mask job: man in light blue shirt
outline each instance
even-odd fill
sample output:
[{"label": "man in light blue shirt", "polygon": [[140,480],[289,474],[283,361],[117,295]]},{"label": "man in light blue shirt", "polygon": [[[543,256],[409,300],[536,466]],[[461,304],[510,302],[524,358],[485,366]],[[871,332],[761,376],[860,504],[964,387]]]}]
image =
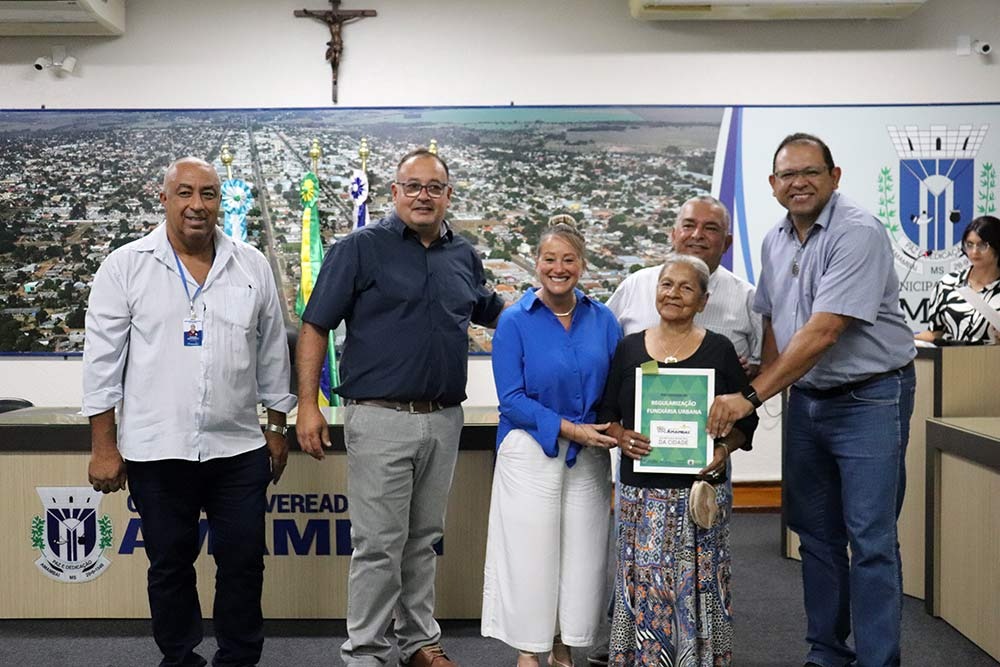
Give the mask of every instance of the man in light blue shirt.
[{"label": "man in light blue shirt", "polygon": [[[786,416],[785,475],[789,525],[800,537],[809,650],[806,665],[827,667],[899,665],[902,588],[896,524],[905,488],[905,457],[915,384],[912,334],[899,307],[898,282],[888,238],[880,221],[837,190],[841,173],[825,143],[817,137],[800,133],[787,136],[776,150],[770,182],[775,197],[789,213],[767,234],[762,247],[762,271],[753,308],[764,316],[763,368],[746,393],[718,397],[709,415],[709,433],[726,435],[734,420],[752,412],[766,399],[791,386]],[[855,648],[846,643],[853,628]]]},{"label": "man in light blue shirt", "polygon": [[[280,300],[269,264],[257,249],[224,236],[217,223],[221,196],[219,178],[213,166],[197,158],[181,158],[168,167],[160,195],[167,221],[145,236],[112,252],[96,273],[88,304],[83,370],[83,414],[91,418],[92,452],[88,473],[93,488],[109,494],[127,486],[141,518],[144,544],[149,561],[148,590],[154,638],[164,657],[161,665],[206,665],[196,650],[203,633],[194,566],[200,547],[199,518],[206,511],[217,569],[213,624],[219,648],[212,662],[215,667],[251,666],[259,661],[263,644],[262,593],[267,483],[278,481],[286,464],[285,417],[296,401],[289,391],[290,362]],[[258,402],[267,409],[269,424],[262,435],[257,412]]]}]

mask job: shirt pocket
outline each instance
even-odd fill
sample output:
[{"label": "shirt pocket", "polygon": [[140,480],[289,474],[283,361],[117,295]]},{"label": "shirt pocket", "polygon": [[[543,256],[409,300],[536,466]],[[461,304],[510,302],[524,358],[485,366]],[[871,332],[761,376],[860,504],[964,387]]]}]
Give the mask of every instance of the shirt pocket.
[{"label": "shirt pocket", "polygon": [[221,302],[217,307],[217,332],[207,331],[207,336],[218,335],[217,339],[226,360],[227,375],[232,375],[234,379],[238,378],[240,373],[250,368],[256,351],[256,328],[258,307],[255,290],[245,287],[226,286],[220,288],[216,296]]}]

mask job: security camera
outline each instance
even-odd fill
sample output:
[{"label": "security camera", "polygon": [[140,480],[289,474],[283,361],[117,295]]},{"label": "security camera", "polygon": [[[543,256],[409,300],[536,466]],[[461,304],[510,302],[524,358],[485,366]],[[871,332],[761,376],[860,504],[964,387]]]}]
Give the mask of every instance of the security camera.
[{"label": "security camera", "polygon": [[49,58],[44,56],[37,58],[34,62],[34,67],[37,71],[41,71],[51,66],[53,61]]},{"label": "security camera", "polygon": [[972,46],[975,52],[981,55],[988,55],[992,53],[992,47],[989,42],[977,40],[973,42]]}]

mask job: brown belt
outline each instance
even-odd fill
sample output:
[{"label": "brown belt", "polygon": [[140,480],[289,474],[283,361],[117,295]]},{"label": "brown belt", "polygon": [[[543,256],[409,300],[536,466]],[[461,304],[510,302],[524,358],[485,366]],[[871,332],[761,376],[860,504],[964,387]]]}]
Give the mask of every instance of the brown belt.
[{"label": "brown belt", "polygon": [[379,399],[347,399],[347,405],[369,405],[391,409],[401,412],[407,412],[413,414],[422,414],[431,413],[442,410],[450,406],[437,401],[395,401]]}]

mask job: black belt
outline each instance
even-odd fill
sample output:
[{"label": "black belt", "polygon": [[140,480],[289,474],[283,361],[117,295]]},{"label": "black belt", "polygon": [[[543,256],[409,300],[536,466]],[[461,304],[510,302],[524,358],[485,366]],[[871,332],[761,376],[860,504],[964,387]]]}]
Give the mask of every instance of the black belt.
[{"label": "black belt", "polygon": [[913,368],[914,364],[912,360],[910,362],[899,368],[888,371],[877,373],[861,380],[825,389],[817,389],[797,387],[793,387],[796,391],[800,391],[812,398],[821,399],[833,398],[845,395],[878,381],[895,375]]},{"label": "black belt", "polygon": [[442,410],[450,406],[437,401],[397,401],[378,399],[347,399],[346,405],[369,405],[391,409],[401,412],[406,412],[412,414],[424,414],[431,413]]}]

